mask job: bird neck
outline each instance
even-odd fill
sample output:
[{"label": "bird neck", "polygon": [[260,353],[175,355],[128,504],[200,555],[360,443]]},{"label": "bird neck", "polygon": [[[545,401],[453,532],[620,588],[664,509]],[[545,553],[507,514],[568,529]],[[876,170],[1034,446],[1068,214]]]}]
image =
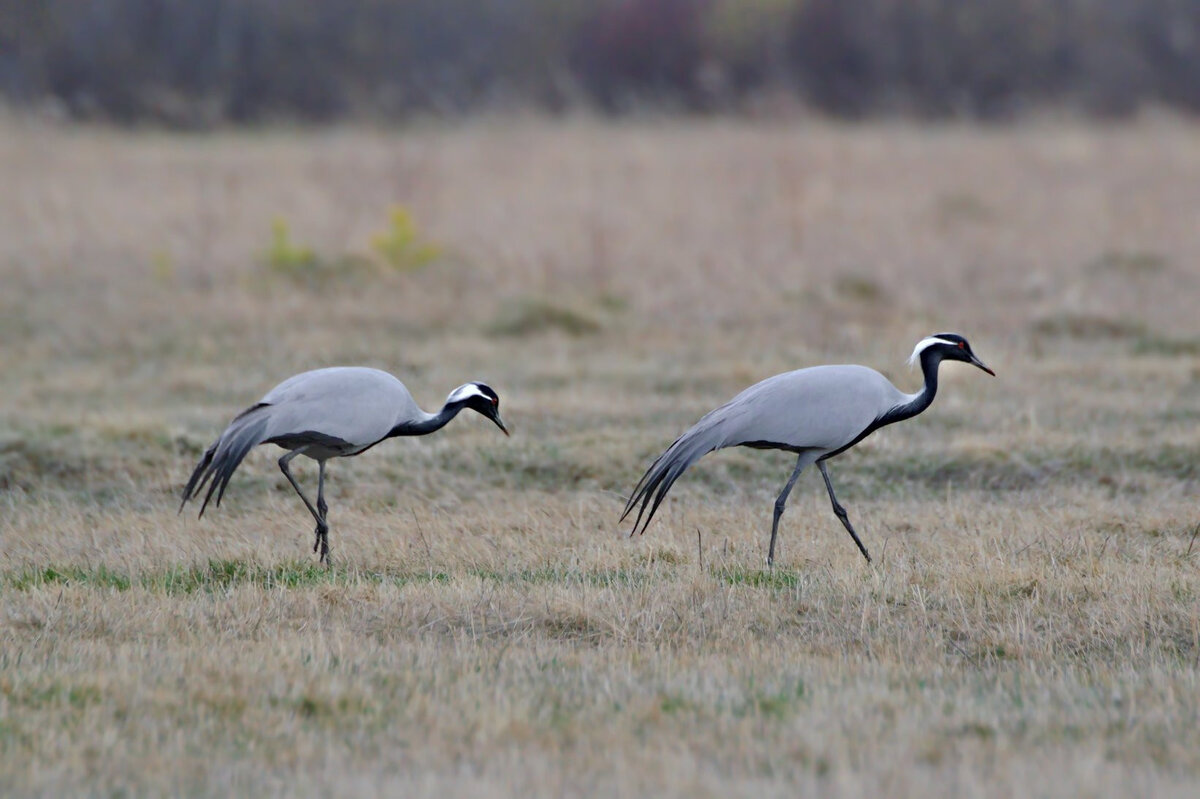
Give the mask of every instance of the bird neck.
[{"label": "bird neck", "polygon": [[924,387],[916,393],[908,396],[908,401],[894,407],[882,416],[877,426],[881,426],[913,417],[919,414],[929,407],[937,393],[938,383],[938,370],[941,359],[938,355],[927,351],[921,355],[920,361],[924,379]]},{"label": "bird neck", "polygon": [[407,420],[398,424],[389,432],[388,437],[425,435],[435,432],[443,427],[458,414],[464,406],[462,403],[448,403],[436,414],[424,413],[422,418],[415,420]]}]

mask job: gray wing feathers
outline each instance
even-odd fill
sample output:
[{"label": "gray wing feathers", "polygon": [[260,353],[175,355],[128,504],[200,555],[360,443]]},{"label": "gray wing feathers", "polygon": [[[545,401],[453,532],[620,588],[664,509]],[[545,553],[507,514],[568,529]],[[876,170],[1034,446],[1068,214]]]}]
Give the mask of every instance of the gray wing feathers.
[{"label": "gray wing feathers", "polygon": [[650,467],[635,487],[619,520],[624,521],[634,507],[638,505],[638,512],[630,535],[637,533],[640,524],[643,533],[674,482],[694,463],[704,455],[722,445],[715,443],[720,437],[713,435],[713,425],[705,425],[711,413],[677,439]]},{"label": "gray wing feathers", "polygon": [[847,444],[869,427],[878,417],[906,398],[881,373],[867,367],[855,365],[831,365],[814,367],[777,375],[748,388],[728,403],[712,413],[720,415],[724,434],[721,446],[755,443],[771,444],[782,449],[812,449],[833,451]]},{"label": "gray wing feathers", "polygon": [[262,400],[278,409],[272,415],[267,438],[316,431],[352,444],[364,446],[375,443],[386,435],[399,422],[418,419],[425,415],[417,405],[405,386],[393,376],[380,370],[356,367],[332,367],[303,373],[288,379],[271,390]]},{"label": "gray wing feathers", "polygon": [[206,451],[186,484],[181,498],[180,513],[188,500],[199,495],[207,483],[208,489],[199,512],[201,517],[215,492],[218,507],[232,474],[250,450],[267,439],[267,431],[272,406],[260,403],[240,414]]},{"label": "gray wing feathers", "polygon": [[640,527],[643,533],[674,482],[696,461],[713,450],[738,445],[749,445],[795,451],[816,450],[823,454],[836,451],[863,433],[883,413],[906,398],[883,375],[867,367],[848,365],[814,367],[777,375],[748,388],[727,403],[711,411],[682,435],[655,461],[635,487],[621,517],[622,522],[636,506],[638,511],[631,535]]}]

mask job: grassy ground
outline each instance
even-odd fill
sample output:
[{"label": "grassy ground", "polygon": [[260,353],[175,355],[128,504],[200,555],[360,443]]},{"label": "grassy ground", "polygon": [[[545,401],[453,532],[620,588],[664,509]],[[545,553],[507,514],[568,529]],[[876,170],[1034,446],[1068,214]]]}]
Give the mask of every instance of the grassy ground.
[{"label": "grassy ground", "polygon": [[[500,122],[390,135],[351,131],[175,137],[48,129],[8,120],[0,131],[0,794],[19,795],[434,793],[465,795],[861,796],[1193,796],[1200,781],[1200,510],[1200,231],[1200,140],[1184,122],[1150,121],[1112,130],[1044,124],[1010,129]],[[779,568],[763,571],[772,500],[789,473],[790,456],[746,450],[710,455],[681,480],[647,535],[628,541],[615,524],[625,495],[653,457],[698,416],[754,380],[800,365],[851,361],[877,366],[908,391],[920,381],[902,363],[918,337],[947,328],[965,334],[1000,377],[949,364],[937,402],[924,416],[881,432],[832,463],[832,476],[876,563],[866,564],[832,514],[817,475],[802,478],[783,523]],[[236,412],[294,371],[337,363],[375,364],[400,375],[427,409],[468,378],[497,387],[511,440],[471,413],[428,440],[393,441],[330,469],[332,569],[316,567],[308,517],[264,449],[247,459],[215,513],[176,515],[177,495],[198,454]],[[416,231],[388,219],[393,205],[409,211]]]}]

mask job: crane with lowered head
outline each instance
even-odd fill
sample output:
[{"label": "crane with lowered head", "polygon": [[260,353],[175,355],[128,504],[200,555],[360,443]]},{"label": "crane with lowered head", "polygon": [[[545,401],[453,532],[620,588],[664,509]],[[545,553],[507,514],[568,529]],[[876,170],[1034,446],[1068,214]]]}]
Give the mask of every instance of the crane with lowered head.
[{"label": "crane with lowered head", "polygon": [[[202,456],[183,490],[180,511],[210,483],[198,514],[202,516],[215,491],[218,507],[232,474],[250,450],[260,444],[273,443],[288,451],[277,461],[283,473],[316,521],[314,552],[319,552],[322,564],[329,558],[327,508],[324,496],[325,466],[328,458],[356,456],[388,438],[429,434],[442,428],[464,408],[470,408],[494,422],[508,436],[508,431],[499,414],[499,397],[492,388],[481,382],[468,382],[453,390],[438,413],[427,413],[418,406],[403,382],[385,371],[363,367],[331,367],[299,373],[274,387],[256,404],[239,414]],[[318,462],[318,486],[316,507],[307,498],[289,469],[290,460],[302,454]]]}]

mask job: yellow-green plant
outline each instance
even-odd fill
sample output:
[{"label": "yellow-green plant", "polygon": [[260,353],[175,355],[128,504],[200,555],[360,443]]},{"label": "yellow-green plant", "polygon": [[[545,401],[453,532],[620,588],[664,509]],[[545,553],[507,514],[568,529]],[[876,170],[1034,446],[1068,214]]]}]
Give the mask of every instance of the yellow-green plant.
[{"label": "yellow-green plant", "polygon": [[410,213],[405,207],[396,205],[390,209],[387,228],[373,236],[371,240],[371,249],[375,256],[383,265],[399,271],[412,271],[420,268],[441,256],[442,250],[436,243],[426,240],[418,231]]},{"label": "yellow-green plant", "polygon": [[316,256],[311,248],[297,244],[292,240],[288,223],[281,217],[275,217],[272,222],[271,244],[263,255],[263,260],[271,270],[282,273],[291,274],[312,270],[318,265]]}]

